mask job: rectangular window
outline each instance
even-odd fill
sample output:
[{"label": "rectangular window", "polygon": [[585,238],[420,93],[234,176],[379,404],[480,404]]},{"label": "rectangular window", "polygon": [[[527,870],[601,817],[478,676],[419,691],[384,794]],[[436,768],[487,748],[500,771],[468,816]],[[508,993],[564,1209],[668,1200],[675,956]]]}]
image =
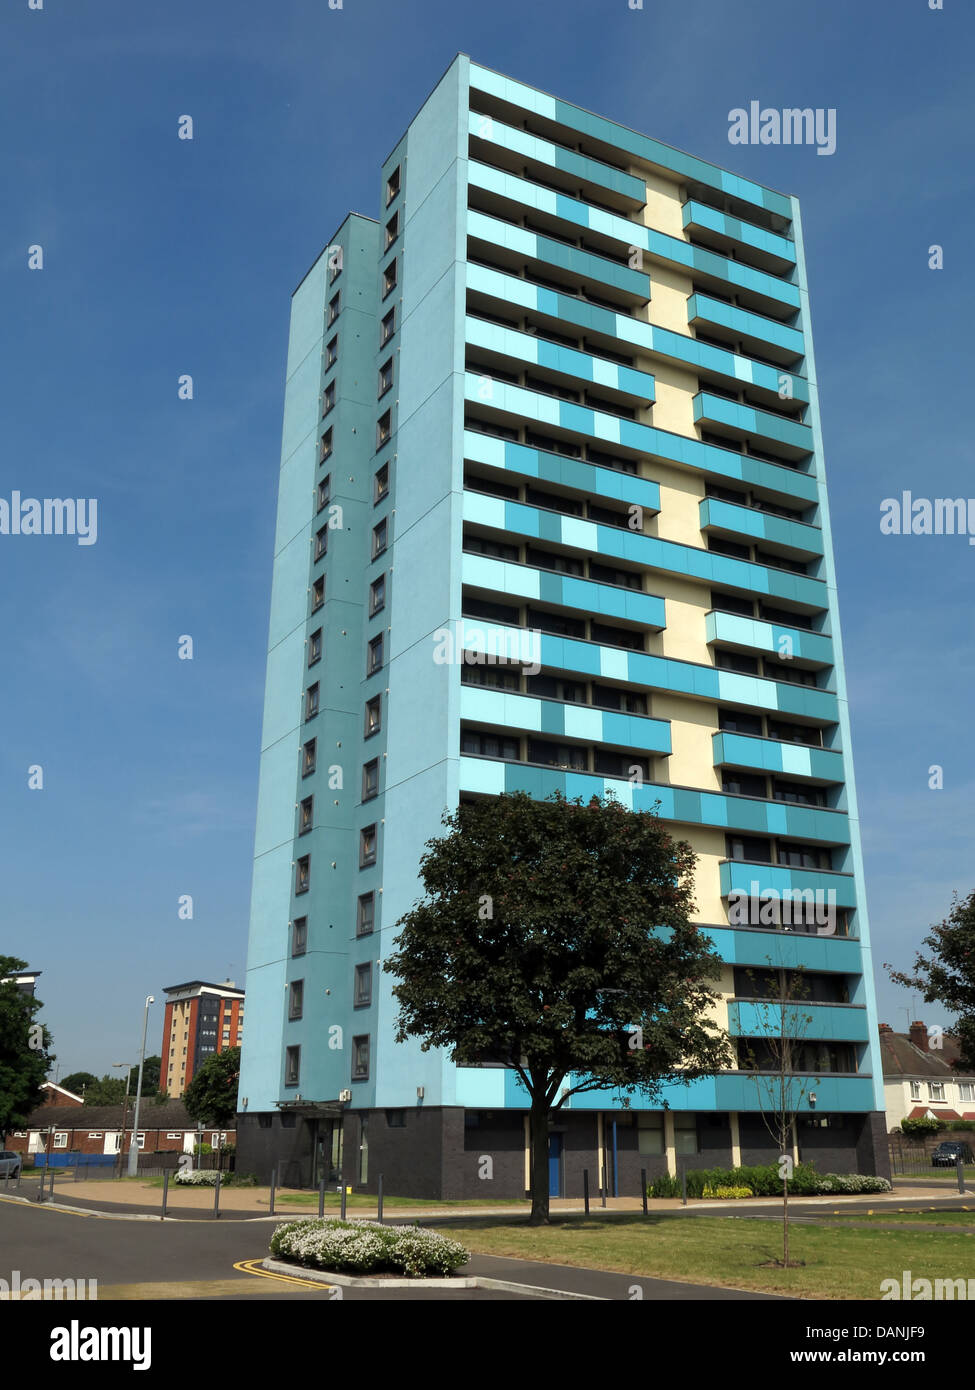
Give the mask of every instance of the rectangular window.
[{"label": "rectangular window", "polygon": [[674,1114],[675,1148],[677,1155],[698,1153],[697,1119],[695,1114],[683,1114],[678,1112]]},{"label": "rectangular window", "polygon": [[372,760],[364,765],[363,772],[362,801],[366,801],[378,795],[379,785],[379,758]]},{"label": "rectangular window", "polygon": [[325,576],[323,573],[314,580],[312,588],[312,606],[311,611],[315,612],[324,604],[325,598]]},{"label": "rectangular window", "polygon": [[463,754],[511,761],[519,759],[519,744],[517,739],[496,734],[467,730],[461,730],[460,750]]},{"label": "rectangular window", "polygon": [[945,1087],[943,1082],[928,1082],[928,1090],[929,1100],[934,1101],[945,1101]]},{"label": "rectangular window", "polygon": [[353,1036],[352,1080],[367,1080],[369,1076],[370,1054],[370,1040],[369,1035]]},{"label": "rectangular window", "polygon": [[771,863],[771,844],[769,840],[762,838],[734,836],[728,835],[726,839],[726,855],[728,859],[767,863]]},{"label": "rectangular window", "polygon": [[331,367],[337,361],[338,349],[338,335],[334,335],[326,346],[326,368]]},{"label": "rectangular window", "polygon": [[388,547],[388,520],[384,518],[372,528],[372,541],[371,558],[376,560]]},{"label": "rectangular window", "polygon": [[390,340],[395,332],[395,308],[393,308],[381,319],[381,326],[380,347],[385,346]]},{"label": "rectangular window", "polygon": [[960,1101],[965,1102],[971,1102],[975,1101],[975,1083],[971,1082],[961,1082],[959,1085],[959,1091]]},{"label": "rectangular window", "polygon": [[291,1046],[286,1049],[285,1074],[285,1085],[294,1086],[298,1084],[300,1073],[300,1046]]},{"label": "rectangular window", "polygon": [[386,1115],[386,1123],[388,1128],[406,1128],[406,1112],[402,1109],[393,1110],[388,1108],[385,1113]]},{"label": "rectangular window", "polygon": [[382,297],[385,298],[395,289],[397,282],[397,261],[394,257],[386,267],[383,273],[382,282]]},{"label": "rectangular window", "polygon": [[912,1101],[920,1101],[921,1097],[921,1085],[920,1081],[910,1081],[910,1097]]},{"label": "rectangular window", "polygon": [[371,583],[369,593],[369,617],[373,616],[385,607],[385,574],[381,574]]},{"label": "rectangular window", "polygon": [[295,890],[296,894],[302,894],[308,891],[310,884],[310,855],[305,855],[298,859],[296,863],[296,875]]},{"label": "rectangular window", "polygon": [[322,629],[319,629],[312,633],[309,639],[309,646],[308,665],[310,666],[316,663],[321,659],[322,653]]},{"label": "rectangular window", "polygon": [[314,796],[309,796],[301,801],[299,807],[299,835],[306,834],[313,828],[314,812]]},{"label": "rectangular window", "polygon": [[328,306],[327,317],[327,326],[334,324],[338,317],[340,312],[340,306],[341,292],[337,292],[330,301]]},{"label": "rectangular window", "polygon": [[321,440],[319,455],[319,464],[326,463],[333,451],[333,430],[330,426],[324,433]]},{"label": "rectangular window", "polygon": [[665,1151],[664,1140],[664,1117],[662,1112],[637,1112],[638,1153],[652,1155],[663,1155]]},{"label": "rectangular window", "polygon": [[307,720],[317,716],[319,709],[320,683],[316,682],[305,691],[305,719]]},{"label": "rectangular window", "polygon": [[377,449],[381,448],[391,437],[391,415],[390,411],[386,411],[377,422],[376,445]]},{"label": "rectangular window", "polygon": [[294,918],[292,925],[292,957],[297,957],[305,954],[307,947],[307,917]]},{"label": "rectangular window", "polygon": [[355,967],[354,995],[354,1007],[365,1007],[371,1004],[373,968],[371,962],[366,962]]},{"label": "rectangular window", "polygon": [[389,489],[389,465],[387,461],[376,472],[374,476],[374,504],[378,503],[388,495]]},{"label": "rectangular window", "polygon": [[393,386],[393,359],[389,358],[382,365],[379,370],[378,395],[381,398]]},{"label": "rectangular window", "polygon": [[330,500],[330,489],[331,479],[329,474],[319,481],[317,489],[317,509],[319,512],[327,506]]},{"label": "rectangular window", "polygon": [[376,823],[360,829],[360,851],[359,860],[360,868],[375,865],[377,858],[377,850],[378,840]]},{"label": "rectangular window", "polygon": [[290,981],[288,1013],[289,1020],[296,1020],[302,1018],[303,1008],[303,980]]},{"label": "rectangular window", "polygon": [[327,525],[320,528],[316,533],[314,553],[314,559],[316,562],[324,558],[327,553],[328,543],[328,527]]},{"label": "rectangular window", "polygon": [[381,696],[375,696],[366,702],[365,708],[364,731],[364,737],[368,737],[378,732],[381,727]]},{"label": "rectangular window", "polygon": [[375,903],[375,896],[373,891],[359,896],[357,907],[357,917],[356,936],[362,936],[371,933],[374,929]]},{"label": "rectangular window", "polygon": [[385,227],[384,246],[384,251],[388,249],[396,240],[399,234],[399,213],[397,212],[390,218]]},{"label": "rectangular window", "polygon": [[366,673],[369,677],[381,669],[384,663],[384,634],[379,634],[368,643],[367,669]]},{"label": "rectangular window", "polygon": [[400,191],[401,171],[400,166],[396,166],[387,179],[386,184],[386,203],[387,207],[393,201]]},{"label": "rectangular window", "polygon": [[323,392],[323,406],[322,413],[323,417],[329,413],[335,407],[336,393],[336,388],[334,380],[326,386]]},{"label": "rectangular window", "polygon": [[302,757],[302,775],[305,776],[315,772],[317,759],[317,739],[312,739],[303,744]]},{"label": "rectangular window", "polygon": [[729,710],[718,710],[719,728],[724,731],[762,737],[763,729],[763,722],[761,716]]},{"label": "rectangular window", "polygon": [[54,1148],[67,1148],[67,1133],[56,1133],[54,1136]]}]

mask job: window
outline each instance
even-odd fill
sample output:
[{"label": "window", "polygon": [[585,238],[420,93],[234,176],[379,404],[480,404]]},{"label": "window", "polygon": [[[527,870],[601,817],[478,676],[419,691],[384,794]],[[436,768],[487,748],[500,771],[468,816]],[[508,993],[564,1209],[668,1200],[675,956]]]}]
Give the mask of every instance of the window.
[{"label": "window", "polygon": [[355,969],[354,994],[354,1007],[364,1007],[371,1004],[373,968],[370,961],[362,964],[358,964]]},{"label": "window", "polygon": [[519,759],[519,744],[517,739],[490,733],[484,733],[468,730],[461,730],[460,750],[463,754],[501,759],[510,761]]},{"label": "window", "polygon": [[385,606],[385,573],[378,577],[371,583],[369,593],[369,617],[373,616]]},{"label": "window", "polygon": [[330,474],[319,480],[317,491],[317,509],[319,512],[330,502]]},{"label": "window", "polygon": [[769,840],[762,838],[734,836],[728,835],[726,839],[726,855],[728,859],[751,861],[767,863],[771,863],[771,845]]},{"label": "window", "polygon": [[390,411],[386,411],[380,418],[377,423],[376,449],[381,447],[391,438],[391,415]]},{"label": "window", "polygon": [[406,1113],[404,1109],[393,1110],[387,1109],[385,1113],[386,1117],[386,1123],[388,1128],[406,1128]]},{"label": "window", "polygon": [[912,1101],[921,1101],[921,1085],[920,1081],[910,1081],[910,1097]]},{"label": "window", "polygon": [[384,298],[395,289],[397,282],[397,261],[394,257],[388,264],[383,272],[382,283],[382,297]]},{"label": "window", "polygon": [[305,719],[308,720],[318,715],[319,707],[320,683],[316,682],[305,691]]},{"label": "window", "polygon": [[292,925],[292,956],[296,957],[305,954],[307,947],[307,917],[294,918]]},{"label": "window", "polygon": [[662,1112],[637,1112],[638,1152],[642,1154],[653,1155],[663,1155],[665,1151],[664,1140],[664,1117]]},{"label": "window", "polygon": [[314,796],[309,796],[301,801],[299,807],[299,835],[307,833],[313,828],[314,810]]},{"label": "window", "polygon": [[382,365],[379,370],[378,395],[380,398],[393,386],[393,359],[389,358]]},{"label": "window", "polygon": [[315,772],[317,759],[317,739],[312,739],[303,744],[302,757],[302,772],[304,776],[308,775]]},{"label": "window", "polygon": [[696,1115],[675,1113],[674,1118],[675,1140],[675,1150],[677,1154],[694,1154],[698,1152],[697,1122]]},{"label": "window", "polygon": [[367,1080],[369,1076],[370,1048],[370,1040],[369,1035],[353,1036],[352,1080]]},{"label": "window", "polygon": [[320,528],[316,533],[314,553],[314,559],[316,562],[324,558],[327,553],[328,543],[328,527],[327,525]]},{"label": "window", "polygon": [[285,1074],[285,1085],[290,1086],[298,1085],[300,1073],[300,1046],[291,1046],[286,1049]]},{"label": "window", "polygon": [[719,728],[723,731],[761,737],[763,732],[763,724],[761,716],[730,710],[719,710]]},{"label": "window", "polygon": [[975,1083],[971,1082],[959,1082],[959,1093],[960,1101],[965,1102],[971,1102],[975,1101]]},{"label": "window", "polygon": [[326,462],[331,455],[333,450],[333,430],[330,426],[325,432],[322,437],[320,446],[319,459],[320,464]]},{"label": "window", "polygon": [[380,347],[385,346],[391,339],[395,331],[395,307],[385,315],[381,321],[381,326]]},{"label": "window", "polygon": [[374,930],[375,908],[375,896],[373,891],[359,896],[357,906],[357,918],[356,935],[361,936],[369,934]]},{"label": "window", "polygon": [[368,737],[378,732],[381,727],[381,696],[375,696],[365,703],[364,737]]},{"label": "window", "polygon": [[54,1137],[53,1148],[67,1148],[67,1133],[55,1133]]},{"label": "window", "polygon": [[308,665],[310,666],[316,663],[321,659],[322,653],[322,629],[319,629],[312,633],[309,639],[309,648]]},{"label": "window", "polygon": [[258,1127],[264,1129],[270,1129],[272,1125],[272,1120],[273,1118],[271,1114],[262,1113],[258,1115]]},{"label": "window", "polygon": [[296,894],[301,894],[308,891],[310,883],[310,855],[305,855],[298,859],[296,863],[296,877],[295,890]]},{"label": "window", "polygon": [[777,853],[777,863],[797,867],[829,870],[831,866],[828,852],[819,849],[818,847],[798,844],[783,844],[779,843]]},{"label": "window", "polygon": [[384,663],[384,634],[381,633],[372,639],[368,645],[367,668],[366,675],[370,676],[380,670]]},{"label": "window", "polygon": [[[88,1137],[90,1139],[95,1139],[102,1138],[102,1132],[89,1132]],[[181,1137],[178,1135],[167,1135],[167,1138],[176,1138]]]},{"label": "window", "polygon": [[289,1020],[296,1020],[302,1018],[303,1008],[303,980],[289,982],[289,995],[288,1014]]},{"label": "window", "polygon": [[326,369],[335,364],[338,354],[338,335],[334,335],[326,346]]},{"label": "window", "polygon": [[765,798],[767,794],[766,781],[764,777],[753,774],[737,772],[729,772],[724,775],[722,781],[722,791],[728,794]]},{"label": "window", "polygon": [[315,612],[324,604],[325,598],[325,577],[323,573],[314,580],[312,588],[312,606],[311,611]]},{"label": "window", "polygon": [[397,212],[390,218],[385,227],[384,250],[388,250],[399,235],[399,213]]},{"label": "window", "polygon": [[323,417],[329,413],[335,407],[336,393],[336,386],[334,380],[326,386],[323,392],[323,406],[322,413]]},{"label": "window", "polygon": [[370,761],[363,766],[362,800],[366,801],[378,795],[379,785],[379,762],[378,758]]},{"label": "window", "polygon": [[388,520],[384,518],[372,528],[372,549],[371,558],[376,559],[386,550],[388,543]]},{"label": "window", "polygon": [[377,859],[377,848],[378,840],[376,823],[360,829],[360,848],[359,861],[360,867],[366,867],[375,864]]},{"label": "window", "polygon": [[397,165],[386,180],[386,203],[387,207],[393,201],[400,191],[401,167]]},{"label": "window", "polygon": [[327,314],[327,326],[331,326],[338,318],[340,311],[341,292],[339,290],[329,302]]},{"label": "window", "polygon": [[945,1087],[943,1082],[928,1082],[928,1095],[930,1101],[945,1101]]},{"label": "window", "polygon": [[293,1113],[283,1113],[281,1116],[281,1127],[291,1129],[296,1128],[296,1115]]},{"label": "window", "polygon": [[376,472],[374,476],[374,504],[379,502],[387,496],[389,491],[389,465],[387,461]]}]

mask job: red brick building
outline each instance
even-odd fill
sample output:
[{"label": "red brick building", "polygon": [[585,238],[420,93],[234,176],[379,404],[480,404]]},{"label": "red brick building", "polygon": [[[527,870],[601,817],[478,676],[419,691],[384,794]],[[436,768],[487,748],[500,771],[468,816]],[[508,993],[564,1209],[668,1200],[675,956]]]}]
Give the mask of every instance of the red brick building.
[{"label": "red brick building", "polygon": [[[59,1154],[110,1155],[129,1152],[134,1107],[131,1097],[127,1108],[123,1143],[122,1106],[41,1105],[31,1115],[28,1125],[22,1130],[8,1132],[6,1148],[24,1154]],[[153,1104],[150,1098],[142,1097],[137,1146],[141,1154],[192,1152],[197,1140],[197,1127],[180,1101],[169,1101],[160,1105]],[[223,1130],[208,1128],[202,1132],[203,1142],[215,1148],[222,1144],[236,1144],[235,1129]]]},{"label": "red brick building", "polygon": [[160,1088],[172,1098],[180,1098],[199,1067],[213,1054],[241,1045],[245,991],[237,989],[233,981],[227,980],[220,984],[194,981],[166,988],[167,1002],[165,1008],[161,1054]]}]

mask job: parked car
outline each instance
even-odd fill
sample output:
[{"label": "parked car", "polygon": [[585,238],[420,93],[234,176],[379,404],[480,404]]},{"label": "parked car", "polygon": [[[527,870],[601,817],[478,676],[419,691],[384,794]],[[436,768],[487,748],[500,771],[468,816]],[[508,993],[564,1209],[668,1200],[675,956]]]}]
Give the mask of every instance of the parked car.
[{"label": "parked car", "polygon": [[8,1177],[15,1178],[20,1174],[22,1164],[22,1156],[14,1151],[2,1150],[0,1154],[0,1179]]},{"label": "parked car", "polygon": [[936,1146],[932,1153],[931,1162],[933,1167],[945,1166],[954,1167],[959,1156],[965,1164],[975,1162],[975,1155],[970,1145],[963,1141],[943,1141]]}]

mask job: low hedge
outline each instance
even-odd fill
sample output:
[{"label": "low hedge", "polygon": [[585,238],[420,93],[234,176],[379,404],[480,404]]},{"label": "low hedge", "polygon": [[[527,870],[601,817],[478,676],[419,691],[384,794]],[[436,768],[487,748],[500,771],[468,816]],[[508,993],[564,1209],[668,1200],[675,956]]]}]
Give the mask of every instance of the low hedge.
[{"label": "low hedge", "polygon": [[450,1275],[470,1260],[470,1252],[459,1243],[433,1231],[412,1227],[394,1227],[366,1220],[345,1221],[335,1218],[286,1222],[275,1229],[270,1242],[270,1254],[304,1265],[329,1271],[359,1274],[392,1273],[418,1278]]},{"label": "low hedge", "polygon": [[[743,1195],[740,1189],[749,1189],[749,1195],[774,1197],[782,1195],[783,1185],[776,1163],[724,1169],[692,1170],[686,1173],[687,1197],[698,1198],[716,1196],[719,1188],[740,1190],[734,1195]],[[877,1193],[891,1191],[891,1183],[886,1179],[862,1174],[819,1174],[811,1163],[798,1163],[788,1188],[792,1195],[800,1196],[836,1193]],[[648,1185],[648,1195],[653,1198],[674,1198],[683,1195],[679,1177],[663,1174]]]}]

